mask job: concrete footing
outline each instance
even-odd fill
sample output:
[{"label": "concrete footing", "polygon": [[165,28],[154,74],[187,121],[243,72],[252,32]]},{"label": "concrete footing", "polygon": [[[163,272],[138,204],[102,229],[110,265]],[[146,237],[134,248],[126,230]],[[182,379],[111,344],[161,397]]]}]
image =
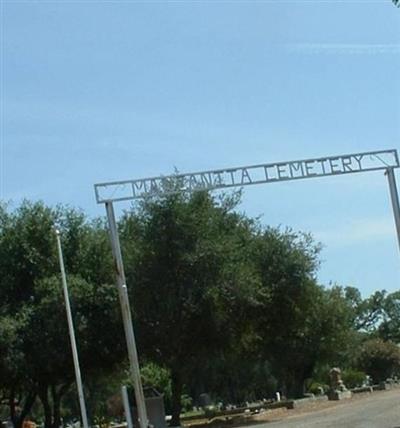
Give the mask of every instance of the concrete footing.
[{"label": "concrete footing", "polygon": [[352,394],[352,392],[348,390],[344,391],[340,391],[336,390],[334,391],[330,391],[328,394],[328,399],[331,400],[338,400],[347,399],[351,398]]}]

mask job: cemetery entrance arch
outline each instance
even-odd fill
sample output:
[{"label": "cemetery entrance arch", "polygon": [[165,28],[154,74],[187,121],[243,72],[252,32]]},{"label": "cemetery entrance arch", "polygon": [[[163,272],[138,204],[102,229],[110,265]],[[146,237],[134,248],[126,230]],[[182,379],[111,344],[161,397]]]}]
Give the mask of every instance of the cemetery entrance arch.
[{"label": "cemetery entrance arch", "polygon": [[148,428],[148,422],[139,368],[134,334],[118,233],[113,204],[114,202],[140,199],[146,197],[183,191],[189,192],[204,191],[303,179],[383,170],[387,176],[395,222],[398,243],[400,248],[400,214],[399,199],[396,187],[394,169],[399,167],[399,158],[396,150],[383,150],[376,151],[283,162],[262,164],[190,173],[102,183],[95,184],[96,202],[105,204],[107,215],[113,256],[115,261],[117,282],[130,364],[130,371],[134,385],[140,428]]}]

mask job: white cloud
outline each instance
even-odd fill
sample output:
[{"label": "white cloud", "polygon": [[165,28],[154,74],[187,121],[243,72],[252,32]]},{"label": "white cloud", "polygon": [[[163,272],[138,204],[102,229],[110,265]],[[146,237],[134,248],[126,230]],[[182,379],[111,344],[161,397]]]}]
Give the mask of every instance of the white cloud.
[{"label": "white cloud", "polygon": [[396,231],[393,218],[387,217],[382,218],[373,218],[354,221],[346,225],[340,226],[334,229],[316,231],[314,235],[317,240],[328,246],[343,246],[366,243],[373,241],[383,241],[388,239],[392,239],[396,235]]}]

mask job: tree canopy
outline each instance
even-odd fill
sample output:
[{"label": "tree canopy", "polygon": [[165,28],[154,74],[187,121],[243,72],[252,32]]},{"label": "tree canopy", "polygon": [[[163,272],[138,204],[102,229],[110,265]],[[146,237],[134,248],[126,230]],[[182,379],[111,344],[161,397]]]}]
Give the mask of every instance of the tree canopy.
[{"label": "tree canopy", "polygon": [[[74,381],[74,374],[57,258],[54,229],[56,224],[62,232],[66,268],[69,273],[69,290],[77,333],[82,370],[89,376],[99,372],[109,371],[123,359],[121,349],[123,338],[121,332],[115,287],[111,285],[112,272],[106,232],[102,221],[89,222],[83,213],[65,207],[50,208],[41,203],[25,202],[12,213],[3,205],[0,209],[0,324],[0,359],[1,387],[10,404],[10,416],[16,428],[20,426],[38,396],[43,405],[46,428],[60,426],[60,400]],[[16,401],[23,410],[18,412]]]},{"label": "tree canopy", "polygon": [[[378,381],[399,373],[400,361],[395,343],[399,343],[400,307],[399,292],[389,294],[381,289],[365,299],[355,287],[334,285],[324,288],[317,280],[321,246],[308,234],[283,228],[268,227],[238,211],[239,193],[213,196],[205,192],[190,194],[179,192],[173,195],[153,197],[145,200],[124,213],[118,222],[134,324],[144,382],[159,388],[165,393],[173,425],[179,424],[181,410],[193,402],[199,404],[199,396],[206,391],[216,400],[236,403],[273,395],[278,390],[290,397],[301,396],[310,384],[324,384],[329,366],[341,366],[356,384],[365,372]],[[39,414],[46,428],[58,428],[62,416],[77,410],[73,398],[74,375],[58,265],[54,225],[60,228],[82,373],[93,419],[99,420],[107,413],[106,399],[119,391],[118,383],[125,379],[126,349],[114,276],[114,268],[105,219],[88,219],[84,212],[63,206],[49,207],[40,202],[24,202],[15,209],[0,204],[0,391],[15,428],[20,428],[25,418],[40,404]]]}]

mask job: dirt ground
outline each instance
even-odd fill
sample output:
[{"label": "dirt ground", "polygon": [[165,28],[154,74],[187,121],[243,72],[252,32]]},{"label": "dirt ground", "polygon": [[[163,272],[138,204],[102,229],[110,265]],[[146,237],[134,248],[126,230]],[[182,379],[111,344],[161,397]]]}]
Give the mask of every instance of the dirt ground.
[{"label": "dirt ground", "polygon": [[255,415],[242,415],[223,417],[218,417],[211,420],[206,423],[201,423],[194,421],[183,425],[189,428],[216,428],[241,427],[262,424],[270,422],[280,421],[284,419],[312,413],[321,410],[334,408],[342,406],[347,406],[360,401],[368,397],[375,396],[379,394],[384,394],[388,391],[377,391],[372,393],[364,393],[354,394],[351,398],[338,401],[318,401],[306,403],[299,408],[291,409],[282,408],[267,410]]}]

